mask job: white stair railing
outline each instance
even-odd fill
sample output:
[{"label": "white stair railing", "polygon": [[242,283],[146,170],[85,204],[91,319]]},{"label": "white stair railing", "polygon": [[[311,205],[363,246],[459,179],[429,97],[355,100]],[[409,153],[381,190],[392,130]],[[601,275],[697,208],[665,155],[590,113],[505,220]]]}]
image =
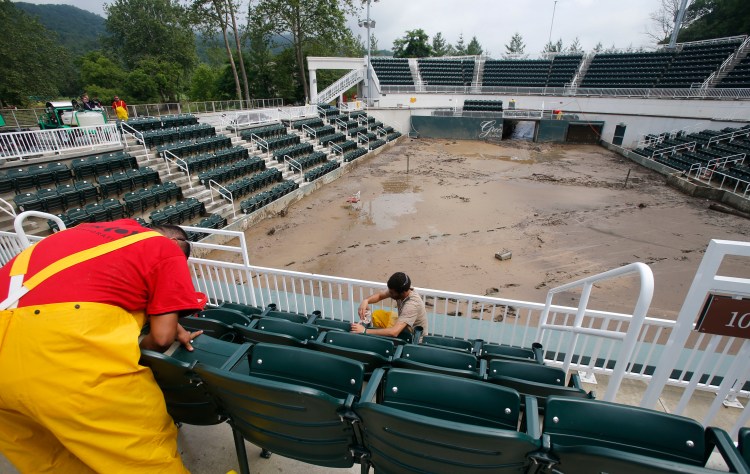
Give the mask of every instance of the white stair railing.
[{"label": "white stair railing", "polygon": [[14,218],[17,216],[15,209],[12,204],[9,203],[9,202],[2,198],[0,198],[0,211],[4,212]]},{"label": "white stair railing", "polygon": [[366,144],[366,147],[369,151],[369,139],[366,135],[361,133],[361,132],[357,132],[357,142],[361,144],[362,143]]},{"label": "white stair railing", "polygon": [[327,103],[334,99],[347,90],[364,80],[365,76],[365,71],[362,67],[351,71],[325,89],[312,99],[314,103]]},{"label": "white stair railing", "polygon": [[233,193],[223,186],[214,180],[209,180],[209,186],[211,202],[214,203],[214,190],[223,198],[229,201],[232,207],[233,217],[237,218],[236,217],[236,211],[233,197]]},{"label": "white stair railing", "polygon": [[122,135],[130,135],[134,137],[136,141],[143,145],[144,153],[148,155],[148,151],[143,133],[135,129],[124,121],[120,123],[120,127]]},{"label": "white stair railing", "polygon": [[301,127],[302,132],[308,135],[309,137],[310,138],[317,139],[317,135],[316,131],[309,126],[305,124],[304,123]]},{"label": "white stair railing", "polygon": [[743,42],[727,59],[723,61],[721,65],[699,86],[704,89],[711,86],[715,82],[723,78],[719,77],[726,69],[735,64],[735,58],[746,49],[750,48],[750,36],[747,36]]},{"label": "white stair railing", "polygon": [[288,155],[284,155],[284,160],[285,164],[288,164],[292,170],[298,170],[301,174],[303,170],[301,163],[299,161],[295,160]]},{"label": "white stair railing", "polygon": [[251,142],[255,145],[256,145],[259,150],[265,149],[266,154],[270,153],[268,142],[257,135],[253,133],[252,135],[251,133]]},{"label": "white stair railing", "polygon": [[187,161],[179,157],[169,150],[164,150],[162,154],[163,157],[167,166],[167,171],[170,176],[172,174],[171,165],[173,165],[184,172],[187,175],[189,187],[192,188],[192,182]]},{"label": "white stair railing", "polygon": [[343,152],[344,154],[342,147],[335,143],[331,143],[331,150],[332,150],[334,155],[338,154],[343,156]]},{"label": "white stair railing", "polygon": [[668,147],[659,149],[653,151],[650,158],[653,159],[657,156],[662,156],[666,154],[674,155],[679,151],[684,151],[686,150],[691,151],[695,151],[697,143],[694,141],[688,143],[684,143]]}]

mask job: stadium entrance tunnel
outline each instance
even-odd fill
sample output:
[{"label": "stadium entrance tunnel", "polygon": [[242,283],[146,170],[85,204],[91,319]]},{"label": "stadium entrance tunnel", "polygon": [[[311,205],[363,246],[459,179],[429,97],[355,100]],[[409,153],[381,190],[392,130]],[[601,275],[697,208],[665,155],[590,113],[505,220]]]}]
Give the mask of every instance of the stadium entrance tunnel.
[{"label": "stadium entrance tunnel", "polygon": [[531,141],[535,139],[537,125],[538,121],[512,120],[506,120],[503,121],[503,132],[502,137],[503,139],[526,140]]}]

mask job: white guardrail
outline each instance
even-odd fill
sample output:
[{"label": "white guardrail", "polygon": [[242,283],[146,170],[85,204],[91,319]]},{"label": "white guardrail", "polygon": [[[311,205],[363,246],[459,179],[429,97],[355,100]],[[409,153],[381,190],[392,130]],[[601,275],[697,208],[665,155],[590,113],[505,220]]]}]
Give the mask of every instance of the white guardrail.
[{"label": "white guardrail", "polygon": [[103,146],[117,146],[122,144],[116,122],[102,125],[34,131],[0,133],[0,160],[21,159],[48,154],[58,154],[73,150],[92,149]]},{"label": "white guardrail", "polygon": [[291,121],[306,117],[317,116],[317,106],[313,105],[295,107],[273,108],[240,111],[229,114],[222,118],[221,127],[236,133],[244,129],[263,124],[276,123],[285,120]]}]

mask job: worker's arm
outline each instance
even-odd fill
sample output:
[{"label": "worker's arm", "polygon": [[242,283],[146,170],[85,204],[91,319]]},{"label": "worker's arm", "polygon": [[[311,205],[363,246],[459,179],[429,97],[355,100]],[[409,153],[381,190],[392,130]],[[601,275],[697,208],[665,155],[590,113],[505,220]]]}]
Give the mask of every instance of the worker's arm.
[{"label": "worker's arm", "polygon": [[190,343],[192,339],[203,333],[202,331],[190,332],[184,329],[178,322],[179,317],[178,313],[167,313],[149,317],[150,323],[150,332],[142,340],[140,344],[140,348],[161,352],[166,351],[176,339],[191,352],[193,349]]},{"label": "worker's arm", "polygon": [[369,335],[387,336],[392,337],[396,337],[407,327],[407,323],[402,321],[397,321],[394,325],[388,328],[365,328],[365,326],[360,323],[351,323],[351,332],[360,333],[365,333]]},{"label": "worker's arm", "polygon": [[360,319],[364,319],[367,310],[369,305],[377,303],[385,299],[391,297],[387,289],[380,292],[374,294],[363,300],[360,305],[358,312]]}]

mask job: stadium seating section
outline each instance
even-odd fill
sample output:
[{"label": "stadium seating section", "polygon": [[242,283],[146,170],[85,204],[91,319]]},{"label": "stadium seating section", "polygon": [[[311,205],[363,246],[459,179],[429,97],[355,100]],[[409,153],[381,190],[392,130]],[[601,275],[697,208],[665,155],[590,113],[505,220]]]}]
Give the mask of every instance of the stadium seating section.
[{"label": "stadium seating section", "polygon": [[180,320],[187,329],[205,331],[193,341],[194,352],[179,348],[170,356],[143,350],[141,364],[150,367],[164,394],[168,410],[175,422],[199,425],[230,423],[241,473],[250,473],[244,439],[262,448],[261,458],[275,454],[326,468],[348,468],[361,463],[362,472],[437,473],[532,472],[544,473],[671,472],[709,473],[718,471],[705,467],[711,454],[716,451],[731,473],[748,473],[748,467],[742,456],[749,433],[743,431],[738,449],[724,430],[704,427],[691,419],[652,410],[600,401],[566,383],[564,371],[542,364],[543,347],[521,348],[440,336],[426,336],[417,344],[421,331],[402,339],[348,333],[349,321],[324,318],[321,313],[303,314],[228,302]]},{"label": "stadium seating section", "polygon": [[419,70],[423,83],[429,85],[470,86],[474,78],[475,62],[474,58],[468,59],[443,59],[421,58],[418,61]]},{"label": "stadium seating section", "polygon": [[414,83],[408,60],[403,58],[396,59],[390,58],[384,58],[372,57],[371,63],[374,70],[381,85],[413,85]]}]

